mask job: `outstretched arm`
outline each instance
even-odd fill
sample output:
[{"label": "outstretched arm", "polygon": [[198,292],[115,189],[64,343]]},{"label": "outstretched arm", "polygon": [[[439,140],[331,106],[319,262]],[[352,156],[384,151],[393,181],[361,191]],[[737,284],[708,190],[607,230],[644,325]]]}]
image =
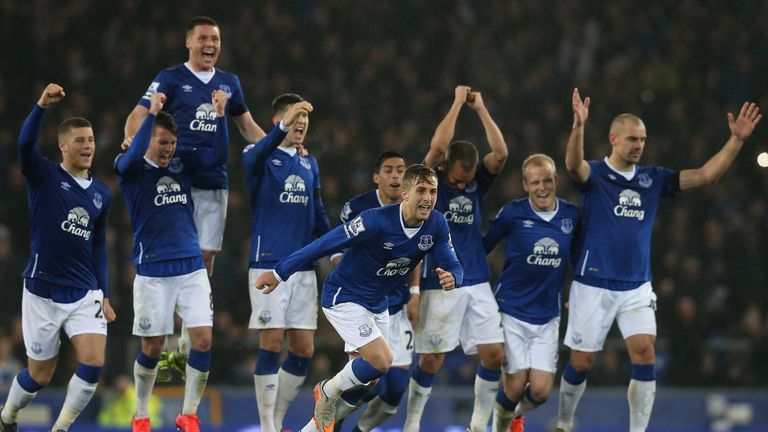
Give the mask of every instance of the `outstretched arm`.
[{"label": "outstretched arm", "polygon": [[700,168],[680,171],[680,187],[681,191],[715,183],[720,179],[731,165],[739,152],[744,142],[752,133],[755,127],[763,117],[759,112],[759,107],[754,103],[745,102],[740,111],[738,118],[734,119],[732,113],[727,113],[727,117],[731,135],[721,150],[711,158]]},{"label": "outstretched arm", "polygon": [[446,152],[455,132],[455,128],[459,113],[471,90],[469,86],[460,85],[455,88],[455,97],[450,109],[446,115],[436,128],[430,144],[430,148],[425,158],[425,165],[435,169],[443,160]]},{"label": "outstretched arm", "polygon": [[567,144],[566,157],[566,168],[569,174],[576,183],[584,183],[588,179],[590,172],[589,164],[584,160],[584,128],[588,117],[590,101],[588,96],[582,101],[579,93],[578,88],[574,88],[572,99],[572,105],[574,113],[574,119],[571,133]]},{"label": "outstretched arm", "polygon": [[485,106],[480,92],[470,92],[467,99],[467,104],[474,109],[480,118],[486,133],[486,137],[491,148],[491,152],[485,155],[483,159],[483,163],[486,168],[491,174],[496,175],[503,169],[508,157],[508,149],[503,136],[500,130]]}]

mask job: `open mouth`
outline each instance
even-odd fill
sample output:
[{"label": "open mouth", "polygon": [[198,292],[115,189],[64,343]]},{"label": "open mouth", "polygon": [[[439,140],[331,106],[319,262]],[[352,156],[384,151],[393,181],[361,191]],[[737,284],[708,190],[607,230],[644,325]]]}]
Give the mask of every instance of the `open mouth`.
[{"label": "open mouth", "polygon": [[427,204],[421,204],[417,207],[420,212],[425,213],[429,213],[431,210],[431,205]]},{"label": "open mouth", "polygon": [[305,126],[301,125],[298,125],[294,130],[295,133],[299,135],[303,135],[305,130]]},{"label": "open mouth", "polygon": [[202,57],[205,59],[209,60],[213,60],[215,57],[215,51],[213,50],[203,50],[202,53]]},{"label": "open mouth", "polygon": [[391,183],[389,186],[390,188],[395,189],[399,189],[401,188],[401,184],[399,183]]}]

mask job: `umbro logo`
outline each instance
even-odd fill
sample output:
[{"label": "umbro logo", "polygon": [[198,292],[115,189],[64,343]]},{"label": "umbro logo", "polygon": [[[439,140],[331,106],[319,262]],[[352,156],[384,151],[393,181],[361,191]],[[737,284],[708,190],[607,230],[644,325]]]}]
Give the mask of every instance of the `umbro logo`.
[{"label": "umbro logo", "polygon": [[71,185],[67,182],[66,181],[62,181],[60,184],[60,187],[65,190],[70,190]]},{"label": "umbro logo", "polygon": [[271,162],[273,165],[278,167],[282,166],[282,161],[278,159],[272,159]]},{"label": "umbro logo", "polygon": [[186,84],[182,86],[183,91],[186,92],[192,92],[193,88],[192,86]]},{"label": "umbro logo", "polygon": [[385,244],[384,242],[383,248],[387,250],[392,250],[394,244],[390,242],[386,242]]},{"label": "umbro logo", "polygon": [[524,220],[523,222],[523,226],[526,228],[531,228],[534,226],[534,222],[531,220]]}]

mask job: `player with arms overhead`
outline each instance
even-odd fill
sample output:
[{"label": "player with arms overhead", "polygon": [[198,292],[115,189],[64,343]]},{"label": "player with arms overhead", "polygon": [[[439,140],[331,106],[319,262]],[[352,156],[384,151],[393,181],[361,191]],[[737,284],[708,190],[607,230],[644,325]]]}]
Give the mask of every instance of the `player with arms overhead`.
[{"label": "player with arms overhead", "polygon": [[573,427],[575,409],[586,387],[586,378],[597,352],[601,350],[610,327],[616,321],[625,340],[633,369],[628,391],[630,418],[629,432],[645,431],[649,422],[655,396],[655,349],[656,328],[655,307],[656,298],[651,285],[650,252],[653,225],[661,198],[673,197],[675,193],[715,183],[723,176],[762,117],[755,103],[745,103],[736,119],[728,112],[727,117],[731,135],[721,150],[699,168],[674,171],[662,167],[638,165],[647,139],[645,123],[634,114],[620,114],[612,121],[608,138],[611,146],[611,154],[603,160],[585,161],[584,156],[584,128],[588,117],[590,98],[581,99],[578,89],[574,89],[572,100],[574,119],[566,154],[566,167],[580,192],[583,205],[584,229],[579,241],[580,248],[574,270],[575,274],[569,296],[569,312],[565,344],[571,348],[570,358],[562,374],[557,431],[570,432]]},{"label": "player with arms overhead", "polygon": [[[436,210],[444,214],[448,222],[459,259],[464,269],[465,277],[459,288],[449,293],[440,292],[438,281],[429,255],[423,264],[421,284],[420,319],[416,331],[416,350],[419,354],[418,366],[414,367],[409,387],[408,411],[404,429],[409,432],[418,430],[422,414],[430,393],[435,374],[439,371],[447,353],[460,344],[466,354],[480,354],[480,363],[475,380],[475,401],[470,427],[473,432],[485,431],[492,412],[493,399],[499,387],[500,371],[504,356],[501,317],[489,283],[490,273],[482,239],[482,201],[494,178],[503,168],[509,154],[502,134],[484,104],[481,93],[462,85],[456,87],[452,106],[435,131],[425,163],[428,167],[438,167],[439,190]],[[475,111],[482,122],[491,150],[480,161],[476,146],[466,141],[451,142],[460,110],[466,104]]]}]

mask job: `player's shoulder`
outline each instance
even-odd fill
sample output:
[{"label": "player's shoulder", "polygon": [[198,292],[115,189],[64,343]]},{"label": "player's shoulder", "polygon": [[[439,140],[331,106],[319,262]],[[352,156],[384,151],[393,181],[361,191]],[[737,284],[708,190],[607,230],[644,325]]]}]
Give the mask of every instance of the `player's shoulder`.
[{"label": "player's shoulder", "polygon": [[239,85],[240,81],[239,76],[234,73],[228,71],[217,67],[215,77],[217,80],[235,85]]},{"label": "player's shoulder", "polygon": [[574,211],[578,212],[580,210],[579,209],[578,205],[572,202],[562,198],[557,198],[560,208],[569,211]]},{"label": "player's shoulder", "polygon": [[381,207],[381,206],[378,200],[376,190],[374,189],[359,194],[355,196],[348,201],[353,209],[368,209],[372,208]]},{"label": "player's shoulder", "polygon": [[165,68],[160,71],[157,75],[162,78],[175,78],[182,74],[187,70],[185,65],[182,63]]},{"label": "player's shoulder", "polygon": [[92,176],[93,184],[96,189],[101,193],[102,193],[107,197],[111,197],[112,193],[111,194],[111,190],[107,184],[96,176]]}]

